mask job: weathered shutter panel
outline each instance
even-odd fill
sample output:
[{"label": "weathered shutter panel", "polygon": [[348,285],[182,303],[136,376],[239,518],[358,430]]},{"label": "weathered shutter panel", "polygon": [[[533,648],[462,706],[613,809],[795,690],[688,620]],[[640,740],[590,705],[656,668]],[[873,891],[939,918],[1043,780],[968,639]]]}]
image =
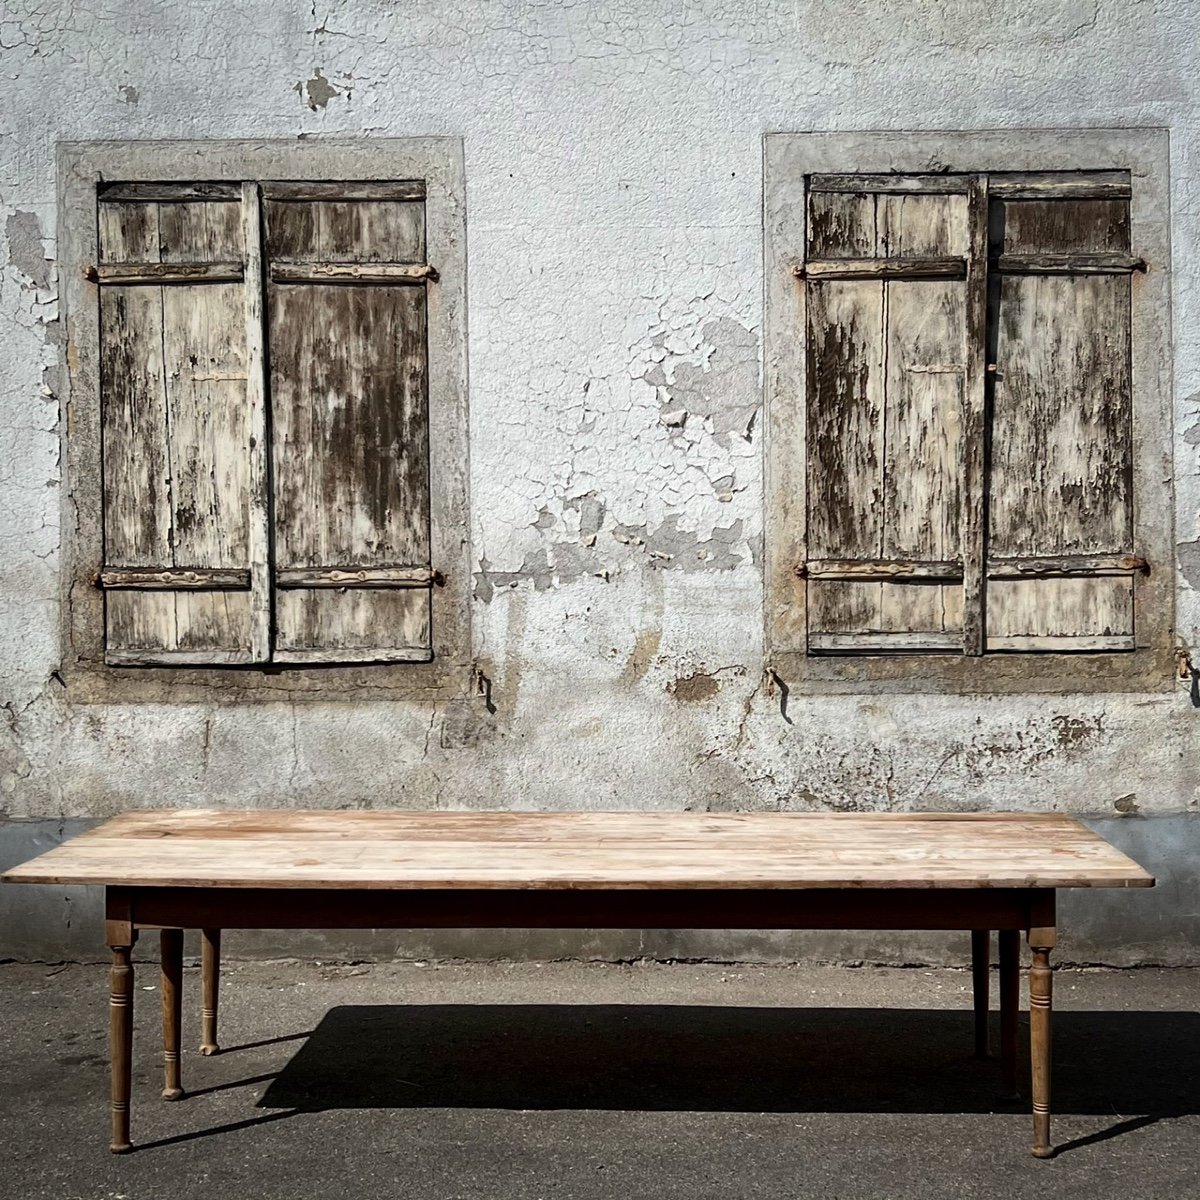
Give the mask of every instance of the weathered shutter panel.
[{"label": "weathered shutter panel", "polygon": [[266,573],[265,449],[260,341],[261,295],[257,253],[257,192],[239,185],[126,185],[102,188],[98,200],[99,262],[95,273],[100,295],[104,562],[99,582],[105,591],[106,662],[116,665],[206,665],[264,661],[269,651],[269,602]]},{"label": "weathered shutter panel", "polygon": [[1128,182],[1077,175],[993,179],[991,209],[990,270],[998,276],[998,305],[991,315],[995,356],[990,433],[988,572],[986,604],[987,649],[1002,651],[1133,650],[1133,590],[1139,565],[1133,544],[1130,322],[1131,272],[1139,265],[1130,255]]},{"label": "weathered shutter panel", "polygon": [[268,332],[272,415],[275,591],[275,662],[427,661],[432,657],[428,397],[427,392],[426,285],[435,275],[426,263],[423,184],[272,184],[264,184],[268,271]]},{"label": "weathered shutter panel", "polygon": [[981,241],[983,212],[972,198],[973,178],[848,176],[811,178],[805,274],[808,312],[806,588],[809,650],[815,653],[964,650],[964,542],[976,532],[976,521],[965,519],[964,444],[982,415],[981,365],[971,361],[983,349],[968,334],[971,289],[980,288],[974,246]]}]

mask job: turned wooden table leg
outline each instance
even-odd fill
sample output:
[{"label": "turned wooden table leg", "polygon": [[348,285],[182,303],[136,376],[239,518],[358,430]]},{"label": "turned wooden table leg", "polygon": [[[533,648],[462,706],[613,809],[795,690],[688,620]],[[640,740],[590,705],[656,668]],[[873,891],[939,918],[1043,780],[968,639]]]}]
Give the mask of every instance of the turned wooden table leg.
[{"label": "turned wooden table leg", "polygon": [[971,934],[975,1057],[987,1058],[989,1049],[988,1025],[989,1016],[990,930],[974,930]]},{"label": "turned wooden table leg", "polygon": [[200,1053],[207,1056],[219,1053],[217,1030],[221,940],[221,929],[202,929],[201,934],[202,998],[202,1032]]},{"label": "turned wooden table leg", "polygon": [[132,897],[127,889],[108,887],[106,891],[106,942],[112,953],[109,1006],[111,1073],[111,1116],[112,1132],[110,1148],[115,1153],[125,1153],[131,1151],[130,1120],[134,979],[132,951],[137,939],[137,931],[134,927]]},{"label": "turned wooden table leg", "polygon": [[130,1112],[134,981],[132,959],[132,945],[113,945],[110,985],[111,1117],[112,1122],[111,1151],[115,1153],[129,1152],[132,1148],[130,1137]]},{"label": "turned wooden table leg", "polygon": [[1051,891],[1048,911],[1034,915],[1044,923],[1029,928],[1028,939],[1032,957],[1029,975],[1033,1130],[1032,1155],[1048,1159],[1053,1154],[1050,1138],[1052,975],[1050,955],[1056,943],[1053,907],[1053,895]]},{"label": "turned wooden table leg", "polygon": [[1002,1088],[1004,1096],[1009,1099],[1018,1098],[1017,1073],[1017,1043],[1020,989],[1019,930],[1002,930],[998,933],[1000,988],[1000,1030],[1002,1077]]},{"label": "turned wooden table leg", "polygon": [[181,1033],[183,934],[181,929],[163,928],[160,934],[161,977],[164,1060],[164,1086],[161,1098],[171,1101],[180,1099],[185,1095],[181,1083]]}]

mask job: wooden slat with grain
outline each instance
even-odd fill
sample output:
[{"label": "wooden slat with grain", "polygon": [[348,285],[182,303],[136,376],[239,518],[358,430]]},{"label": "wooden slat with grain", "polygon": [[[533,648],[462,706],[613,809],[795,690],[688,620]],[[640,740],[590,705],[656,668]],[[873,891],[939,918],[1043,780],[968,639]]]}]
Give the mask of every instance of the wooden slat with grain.
[{"label": "wooden slat with grain", "polygon": [[1008,172],[993,173],[990,177],[990,191],[994,196],[1017,199],[1046,199],[1057,201],[1088,199],[1128,199],[1132,193],[1130,174],[1126,171],[1074,171],[1070,172],[1042,172],[1030,173]]},{"label": "wooden slat with grain", "polygon": [[128,812],[3,875],[7,882],[118,885],[132,887],[196,887],[402,889],[614,889],[1019,888],[1151,886],[1153,879],[1127,857],[1073,818],[1052,814],[731,814],[615,812],[567,813],[372,811],[255,811],[183,810]]},{"label": "wooden slat with grain", "polygon": [[811,259],[797,269],[797,275],[811,280],[892,279],[918,280],[940,278],[961,279],[966,277],[966,263],[960,258],[913,258],[903,259],[874,258],[854,259]]},{"label": "wooden slat with grain", "polygon": [[1003,254],[998,258],[995,268],[1000,274],[1122,275],[1145,270],[1146,264],[1144,260],[1136,256],[1125,254],[1074,253],[1070,254]]}]

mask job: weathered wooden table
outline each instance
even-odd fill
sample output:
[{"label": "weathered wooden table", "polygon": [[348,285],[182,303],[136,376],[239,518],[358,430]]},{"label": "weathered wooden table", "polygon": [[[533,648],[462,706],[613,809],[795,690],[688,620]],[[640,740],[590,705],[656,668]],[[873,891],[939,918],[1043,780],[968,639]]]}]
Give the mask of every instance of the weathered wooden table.
[{"label": "weathered wooden table", "polygon": [[160,929],[166,1099],[180,1099],[182,930],[202,930],[203,1053],[215,1053],[220,931],[226,928],[446,928],[916,929],[972,931],[976,1053],[986,1054],[990,930],[999,932],[1002,1079],[1006,1090],[1015,1094],[1020,931],[1031,946],[1030,1005],[1033,1155],[1049,1158],[1051,951],[1056,943],[1055,889],[1070,887],[1148,887],[1155,881],[1137,864],[1074,819],[1055,815],[594,813],[293,811],[146,811],[121,816],[3,875],[7,882],[106,886],[106,941],[111,949],[112,1151],[129,1151],[133,981],[132,948],[141,929]]}]

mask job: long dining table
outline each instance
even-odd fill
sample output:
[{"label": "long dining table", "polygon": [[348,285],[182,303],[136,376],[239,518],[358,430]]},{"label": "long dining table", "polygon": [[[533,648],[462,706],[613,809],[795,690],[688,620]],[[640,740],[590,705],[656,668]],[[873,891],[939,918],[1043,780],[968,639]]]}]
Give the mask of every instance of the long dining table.
[{"label": "long dining table", "polygon": [[104,886],[105,940],[112,954],[110,1000],[112,1151],[129,1152],[135,944],[142,930],[160,935],[165,1100],[184,1098],[180,1064],[183,930],[199,929],[202,936],[202,1053],[216,1053],[221,931],[227,929],[463,929],[958,930],[971,932],[976,1053],[987,1053],[991,930],[998,934],[1001,1073],[1006,1092],[1016,1092],[1021,934],[1029,945],[1030,1082],[1034,1156],[1050,1158],[1052,953],[1057,941],[1056,894],[1060,888],[1149,888],[1155,880],[1140,866],[1076,819],[1056,814],[783,813],[310,810],[141,810],[118,816],[3,874],[8,883]]}]

